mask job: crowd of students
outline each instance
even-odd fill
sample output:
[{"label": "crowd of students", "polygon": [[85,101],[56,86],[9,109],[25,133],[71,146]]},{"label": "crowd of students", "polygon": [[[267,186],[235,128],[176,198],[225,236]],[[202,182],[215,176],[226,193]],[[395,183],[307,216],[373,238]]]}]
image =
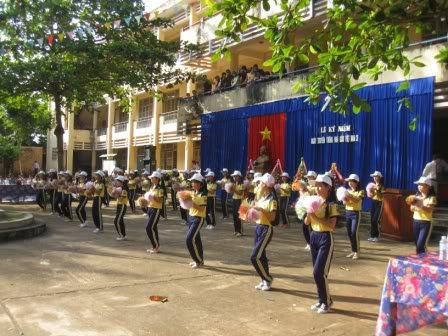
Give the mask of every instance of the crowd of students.
[{"label": "crowd of students", "polygon": [[[110,176],[105,172],[97,170],[89,181],[87,172],[78,172],[72,176],[68,171],[57,172],[51,169],[47,174],[41,170],[31,182],[37,193],[37,203],[44,211],[50,205],[52,213],[72,222],[72,199],[77,197],[78,203],[75,211],[82,229],[89,225],[86,212],[86,203],[92,201],[92,220],[95,226],[94,233],[103,232],[102,205],[109,205],[111,198],[116,200],[116,214],[114,222],[118,241],[127,240],[125,220],[128,205],[133,214],[137,212],[136,200],[147,219],[146,233],[152,246],[146,251],[154,255],[161,251],[158,224],[161,217],[165,217],[169,198],[174,211],[180,210],[179,214],[181,221],[187,225],[186,245],[192,260],[190,267],[197,268],[204,266],[204,250],[200,232],[205,223],[208,230],[216,227],[216,195],[219,190],[223,218],[229,218],[228,204],[232,203],[232,217],[235,237],[243,237],[243,220],[255,224],[253,251],[250,260],[261,281],[255,288],[264,291],[272,289],[273,278],[270,273],[266,250],[273,237],[275,226],[287,226],[289,222],[288,210],[292,193],[297,191],[296,214],[307,243],[305,249],[310,251],[318,297],[318,302],[310,308],[320,313],[327,313],[333,304],[328,285],[328,275],[334,250],[333,232],[336,226],[340,206],[344,206],[347,235],[352,251],[346,256],[355,260],[361,258],[361,246],[359,238],[359,230],[363,197],[367,196],[372,200],[370,242],[377,242],[379,238],[384,189],[383,176],[378,170],[371,174],[372,180],[364,190],[358,175],[351,173],[347,179],[342,179],[331,172],[320,174],[310,171],[291,182],[289,174],[284,172],[275,177],[268,173],[262,174],[249,169],[245,175],[236,169],[231,175],[225,167],[220,173],[220,179],[212,170],[182,170],[144,172],[133,171],[126,173],[117,167]],[[414,215],[414,235],[417,253],[424,253],[432,228],[432,211],[437,202],[430,178],[422,177],[416,181],[418,192],[407,200]]]}]

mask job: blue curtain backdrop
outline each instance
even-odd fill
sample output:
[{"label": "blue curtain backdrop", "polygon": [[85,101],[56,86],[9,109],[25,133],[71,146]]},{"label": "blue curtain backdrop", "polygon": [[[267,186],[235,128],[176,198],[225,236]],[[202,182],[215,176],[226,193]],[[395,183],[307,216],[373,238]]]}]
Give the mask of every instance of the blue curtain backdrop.
[{"label": "blue curtain backdrop", "polygon": [[[405,189],[414,189],[413,181],[419,177],[425,165],[431,159],[431,136],[432,126],[434,77],[411,80],[409,90],[396,94],[400,82],[369,86],[358,91],[359,95],[370,103],[372,108],[372,112],[363,112],[357,115],[350,113],[345,116],[328,111],[321,112],[321,105],[311,105],[305,102],[303,97],[250,106],[202,115],[201,130],[201,165],[204,169],[208,167],[217,172],[224,167],[245,171],[247,166],[247,121],[248,117],[287,112],[285,142],[285,170],[291,175],[295,173],[300,157],[304,157],[307,167],[320,173],[328,171],[332,162],[336,162],[343,177],[355,172],[360,176],[363,187],[371,180],[369,174],[376,170],[381,171],[385,177],[386,187]],[[398,112],[398,99],[408,96],[412,104],[412,110],[403,109]],[[340,136],[354,136],[354,142],[326,143]],[[414,117],[418,118],[416,131],[410,131],[408,125]],[[350,131],[338,132],[338,126],[350,125]],[[317,143],[325,137],[325,144]],[[336,132],[329,132],[334,125]]]}]

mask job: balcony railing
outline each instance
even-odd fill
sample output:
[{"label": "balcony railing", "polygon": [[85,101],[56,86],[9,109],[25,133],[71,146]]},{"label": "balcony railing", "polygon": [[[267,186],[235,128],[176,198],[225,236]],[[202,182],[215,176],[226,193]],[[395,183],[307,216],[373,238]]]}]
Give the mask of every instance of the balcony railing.
[{"label": "balcony railing", "polygon": [[[217,14],[216,16],[202,20],[189,27],[186,27],[183,31],[183,39],[191,43],[196,43],[198,46],[198,51],[192,52],[189,51],[181,52],[178,57],[178,61],[183,64],[187,63],[207,55],[213,54],[223,44],[223,39],[216,37],[215,32],[217,25],[220,21],[219,16],[222,14]],[[306,20],[326,14],[329,4],[331,0],[312,0],[308,7],[304,8],[301,12],[302,17]],[[263,35],[265,31],[264,29],[256,24],[250,24],[245,31],[240,34],[240,40],[238,43],[243,43]],[[283,20],[283,14],[280,13],[279,18],[279,24],[281,24]],[[228,45],[235,45],[236,43],[231,43]],[[270,13],[264,13],[265,15]]]},{"label": "balcony railing", "polygon": [[114,126],[114,133],[118,133],[127,131],[127,128],[128,122],[122,122],[118,123],[115,123]]},{"label": "balcony railing", "polygon": [[141,118],[137,120],[136,124],[136,128],[138,129],[143,128],[147,128],[151,127],[152,119],[151,117],[147,117],[145,118]]},{"label": "balcony railing", "polygon": [[172,124],[177,122],[177,111],[173,111],[171,112],[162,114],[163,120],[163,124]]},{"label": "balcony railing", "polygon": [[[213,94],[210,93],[182,99],[179,104],[179,108],[177,116],[177,125],[178,135],[184,135],[193,134],[198,127],[201,114],[221,111],[271,101],[286,99],[305,95],[306,80],[308,76],[315,68],[309,68],[289,73],[281,78],[277,76],[271,76],[246,84],[219,91]],[[302,82],[301,90],[297,92],[293,92],[292,87],[298,81]]]},{"label": "balcony railing", "polygon": [[107,134],[107,128],[98,128],[100,129],[96,129],[96,136],[102,136]]}]

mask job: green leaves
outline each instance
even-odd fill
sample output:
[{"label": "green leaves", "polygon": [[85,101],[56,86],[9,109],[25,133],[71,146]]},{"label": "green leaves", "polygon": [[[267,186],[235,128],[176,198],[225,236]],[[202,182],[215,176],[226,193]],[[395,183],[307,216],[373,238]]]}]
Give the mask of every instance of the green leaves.
[{"label": "green leaves", "polygon": [[396,90],[397,93],[403,91],[408,90],[410,86],[410,84],[408,80],[404,80],[406,81],[401,82],[397,89]]},{"label": "green leaves", "polygon": [[416,117],[412,119],[408,126],[409,130],[414,131],[415,131],[417,127],[417,123],[418,117]]}]

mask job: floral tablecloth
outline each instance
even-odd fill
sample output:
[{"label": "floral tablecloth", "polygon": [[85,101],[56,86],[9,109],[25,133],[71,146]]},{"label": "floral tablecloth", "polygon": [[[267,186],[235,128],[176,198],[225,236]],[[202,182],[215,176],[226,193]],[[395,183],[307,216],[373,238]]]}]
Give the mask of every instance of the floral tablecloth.
[{"label": "floral tablecloth", "polygon": [[448,320],[448,261],[442,261],[438,259],[438,253],[428,253],[426,254],[393,258],[389,262],[386,274],[376,332],[376,336],[385,336],[406,333],[431,324],[440,323]]}]

